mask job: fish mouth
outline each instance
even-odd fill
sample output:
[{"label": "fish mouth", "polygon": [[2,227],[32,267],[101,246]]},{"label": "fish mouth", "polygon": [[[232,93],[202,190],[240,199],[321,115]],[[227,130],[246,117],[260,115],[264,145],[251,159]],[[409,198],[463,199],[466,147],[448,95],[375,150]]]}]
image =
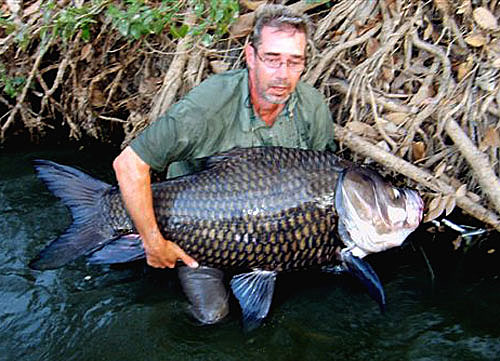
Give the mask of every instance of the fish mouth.
[{"label": "fish mouth", "polygon": [[422,220],[424,204],[419,194],[414,190],[392,186],[389,182],[385,181],[379,174],[371,170],[363,168],[353,168],[345,171],[337,182],[336,195],[336,208],[339,214],[339,232],[344,243],[354,255],[361,258],[371,253],[376,253],[401,245],[410,233],[416,229]]}]

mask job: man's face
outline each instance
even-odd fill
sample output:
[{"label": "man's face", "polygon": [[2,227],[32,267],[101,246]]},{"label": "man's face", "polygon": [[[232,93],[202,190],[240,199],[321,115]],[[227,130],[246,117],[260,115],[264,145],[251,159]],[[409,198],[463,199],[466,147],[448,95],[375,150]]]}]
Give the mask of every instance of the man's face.
[{"label": "man's face", "polygon": [[[281,30],[270,27],[263,27],[261,35],[261,44],[256,48],[247,45],[245,56],[249,70],[250,80],[257,91],[259,99],[274,104],[282,104],[286,102],[295,88],[303,71],[297,71],[292,64],[302,64],[305,60],[306,39],[305,34],[292,28]],[[281,61],[281,65],[275,69],[267,64],[280,64]]]}]

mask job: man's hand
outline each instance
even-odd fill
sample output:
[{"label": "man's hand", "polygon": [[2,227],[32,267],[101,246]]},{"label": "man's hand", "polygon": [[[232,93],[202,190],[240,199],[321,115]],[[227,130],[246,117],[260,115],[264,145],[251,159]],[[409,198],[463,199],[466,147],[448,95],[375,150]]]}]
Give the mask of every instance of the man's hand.
[{"label": "man's hand", "polygon": [[176,243],[166,240],[161,235],[156,237],[152,240],[144,243],[147,261],[147,262],[151,267],[160,268],[164,268],[166,267],[171,268],[175,267],[177,260],[180,260],[190,267],[198,268],[198,263],[191,257],[186,254]]},{"label": "man's hand", "polygon": [[164,239],[158,227],[153,208],[153,198],[151,186],[151,181],[149,172],[150,168],[130,147],[126,147],[122,152],[115,160],[113,164],[116,176],[118,180],[123,201],[132,220],[142,239],[146,254],[148,264],[153,267],[162,268],[168,267],[171,268],[175,267],[176,261],[180,259],[188,266],[193,267],[198,267],[198,263],[194,259],[190,257],[176,244],[170,241]]}]

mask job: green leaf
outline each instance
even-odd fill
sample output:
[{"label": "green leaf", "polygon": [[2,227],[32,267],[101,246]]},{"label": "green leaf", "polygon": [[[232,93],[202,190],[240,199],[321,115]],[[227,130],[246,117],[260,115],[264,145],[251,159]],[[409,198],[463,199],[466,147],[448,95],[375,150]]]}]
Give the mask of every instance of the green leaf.
[{"label": "green leaf", "polygon": [[177,27],[174,25],[173,24],[170,28],[170,32],[173,37],[176,38],[176,39],[185,37],[189,30],[189,26],[187,24],[183,24],[181,27]]},{"label": "green leaf", "polygon": [[213,35],[206,33],[202,36],[201,42],[203,46],[208,47],[212,44],[213,40]]},{"label": "green leaf", "polygon": [[82,30],[82,34],[81,36],[83,41],[88,42],[90,39],[90,33],[89,26],[87,25],[85,25]]},{"label": "green leaf", "polygon": [[122,19],[118,21],[117,30],[125,37],[127,37],[129,34],[130,23],[126,20],[124,19]]},{"label": "green leaf", "polygon": [[134,38],[134,39],[138,40],[145,32],[144,33],[145,29],[144,26],[140,23],[132,23],[130,27],[130,33]]}]

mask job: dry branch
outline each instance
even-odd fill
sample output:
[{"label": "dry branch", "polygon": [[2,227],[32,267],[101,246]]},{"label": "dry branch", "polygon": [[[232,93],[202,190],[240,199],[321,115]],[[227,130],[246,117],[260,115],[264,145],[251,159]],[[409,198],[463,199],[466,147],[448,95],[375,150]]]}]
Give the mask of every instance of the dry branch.
[{"label": "dry branch", "polygon": [[[179,40],[176,49],[176,53],[164,77],[162,86],[157,96],[153,100],[153,107],[149,115],[149,119],[153,120],[158,118],[163,113],[172,105],[179,89],[181,87],[184,69],[188,59],[190,44],[193,39],[189,35]],[[186,24],[191,27],[194,23],[196,18],[194,14],[191,14],[186,20]]]},{"label": "dry branch", "polygon": [[500,180],[495,175],[492,165],[488,162],[488,157],[477,149],[459,125],[451,118],[446,121],[445,130],[455,143],[458,148],[471,167],[481,186],[483,191],[489,198],[494,205],[497,212],[500,214]]}]

